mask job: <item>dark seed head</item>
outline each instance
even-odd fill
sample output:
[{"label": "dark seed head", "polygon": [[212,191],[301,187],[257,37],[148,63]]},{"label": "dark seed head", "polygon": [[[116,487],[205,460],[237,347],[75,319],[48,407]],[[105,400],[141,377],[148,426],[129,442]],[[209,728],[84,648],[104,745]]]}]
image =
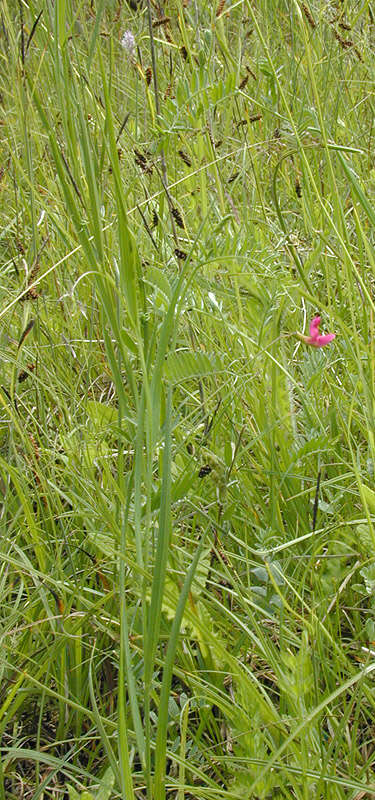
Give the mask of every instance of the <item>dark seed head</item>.
[{"label": "dark seed head", "polygon": [[212,469],[212,468],[210,465],[206,464],[207,465],[203,465],[200,469],[198,475],[199,478],[202,478],[206,476],[211,473]]},{"label": "dark seed head", "polygon": [[173,217],[180,228],[185,229],[185,226],[182,217],[178,208],[174,207],[173,207],[171,211]]}]

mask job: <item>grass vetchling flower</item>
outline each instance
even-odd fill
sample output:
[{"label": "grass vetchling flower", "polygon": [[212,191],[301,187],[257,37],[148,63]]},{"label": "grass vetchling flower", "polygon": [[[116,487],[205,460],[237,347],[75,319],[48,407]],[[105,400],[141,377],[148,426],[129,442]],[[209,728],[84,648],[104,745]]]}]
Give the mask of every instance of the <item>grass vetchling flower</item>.
[{"label": "grass vetchling flower", "polygon": [[297,332],[295,334],[299,340],[308,345],[315,347],[323,347],[327,345],[335,339],[336,335],[335,333],[323,334],[319,334],[319,329],[321,321],[321,316],[317,316],[313,318],[310,324],[309,330],[311,335],[307,336]]}]

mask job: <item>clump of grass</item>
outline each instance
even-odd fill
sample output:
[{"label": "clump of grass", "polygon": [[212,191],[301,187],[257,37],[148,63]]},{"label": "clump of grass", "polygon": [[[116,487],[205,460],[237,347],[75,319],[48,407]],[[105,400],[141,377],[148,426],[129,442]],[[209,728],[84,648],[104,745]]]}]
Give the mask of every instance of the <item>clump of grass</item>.
[{"label": "clump of grass", "polygon": [[[1,248],[2,261],[0,430],[1,552],[1,798],[166,798],[358,798],[375,794],[372,777],[374,742],[374,489],[373,251],[374,199],[371,80],[373,20],[370,4],[268,3],[203,4],[170,0],[163,5],[57,2],[4,2],[1,11]],[[319,311],[324,328],[338,334],[327,349],[309,349],[294,337]]]}]

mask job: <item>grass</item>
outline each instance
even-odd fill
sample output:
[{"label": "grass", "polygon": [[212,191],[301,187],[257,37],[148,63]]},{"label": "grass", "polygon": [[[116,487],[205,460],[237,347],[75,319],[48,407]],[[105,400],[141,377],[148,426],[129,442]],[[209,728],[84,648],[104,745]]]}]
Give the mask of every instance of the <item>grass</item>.
[{"label": "grass", "polygon": [[[3,0],[0,12],[1,282],[0,341],[3,370],[0,389],[1,591],[0,800],[111,800],[309,799],[340,800],[374,796],[375,687],[374,284],[375,169],[373,160],[375,7],[369,0],[207,3],[189,0],[144,3],[135,10],[123,1]],[[329,348],[311,349],[294,337],[319,312],[324,330],[338,334]]]}]

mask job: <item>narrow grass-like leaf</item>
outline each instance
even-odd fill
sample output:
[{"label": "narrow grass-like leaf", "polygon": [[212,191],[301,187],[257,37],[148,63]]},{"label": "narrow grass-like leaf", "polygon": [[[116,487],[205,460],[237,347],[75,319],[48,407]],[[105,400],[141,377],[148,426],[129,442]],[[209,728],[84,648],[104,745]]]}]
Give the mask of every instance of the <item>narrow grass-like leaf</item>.
[{"label": "narrow grass-like leaf", "polygon": [[100,0],[100,1],[96,9],[95,22],[90,42],[88,55],[87,62],[87,69],[89,73],[97,43],[97,40],[99,35],[101,22],[103,13],[106,5],[107,0]]},{"label": "narrow grass-like leaf", "polygon": [[178,602],[174,619],[171,628],[166,655],[161,688],[158,710],[158,724],[156,740],[155,759],[155,774],[154,778],[155,792],[160,800],[164,800],[165,794],[166,755],[169,700],[173,669],[178,640],[186,603],[202,551],[204,541],[203,537],[197,548],[192,562],[187,573]]},{"label": "narrow grass-like leaf", "polygon": [[119,161],[115,136],[111,100],[103,60],[99,50],[101,73],[105,98],[106,118],[106,133],[108,153],[111,163],[115,185],[115,197],[118,219],[118,228],[120,251],[120,284],[126,298],[130,319],[134,328],[138,333],[139,327],[137,290],[138,276],[138,258],[133,238],[129,230],[127,218],[127,211],[125,206],[124,191],[119,166]]}]

